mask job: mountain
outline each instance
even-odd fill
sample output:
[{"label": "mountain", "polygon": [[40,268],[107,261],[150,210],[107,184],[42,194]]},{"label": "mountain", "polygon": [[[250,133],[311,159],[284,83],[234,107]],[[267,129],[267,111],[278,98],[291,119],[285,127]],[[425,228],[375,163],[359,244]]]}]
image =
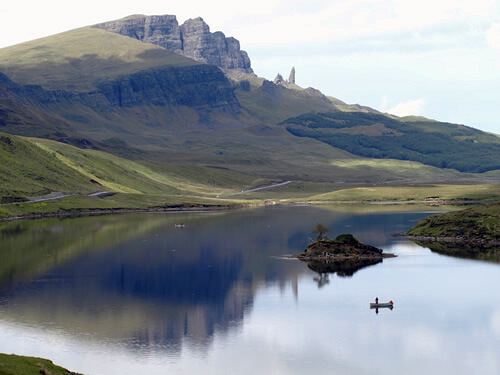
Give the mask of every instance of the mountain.
[{"label": "mountain", "polygon": [[[293,69],[287,80],[280,75],[273,83],[253,73],[250,59],[237,40],[218,32],[212,32],[202,18],[191,19],[179,25],[175,16],[133,16],[71,31],[5,48],[0,49],[0,132],[29,137],[44,138],[79,147],[70,154],[81,153],[79,163],[85,165],[87,152],[102,152],[136,163],[134,168],[146,167],[157,173],[188,171],[191,181],[213,174],[228,182],[231,190],[251,186],[254,181],[303,181],[309,190],[313,183],[334,185],[315,185],[318,195],[341,185],[432,183],[497,181],[497,139],[482,132],[461,126],[418,119],[402,119],[380,113],[368,107],[347,104],[312,88],[302,88],[295,83],[300,71]],[[4,197],[23,197],[48,191],[77,191],[75,186],[60,186],[41,175],[47,183],[42,186],[35,181],[24,191],[15,191],[15,177]],[[449,140],[446,152],[437,152],[427,147],[437,138]],[[123,191],[118,186],[129,186],[124,180],[117,185],[103,184],[109,190]],[[95,186],[74,176],[74,181],[81,181],[82,191]],[[384,162],[373,163],[373,158],[391,158]],[[141,191],[135,181],[130,189]],[[413,140],[416,145],[396,141]],[[140,193],[152,194],[154,187]],[[108,172],[118,178],[118,171]]]}]

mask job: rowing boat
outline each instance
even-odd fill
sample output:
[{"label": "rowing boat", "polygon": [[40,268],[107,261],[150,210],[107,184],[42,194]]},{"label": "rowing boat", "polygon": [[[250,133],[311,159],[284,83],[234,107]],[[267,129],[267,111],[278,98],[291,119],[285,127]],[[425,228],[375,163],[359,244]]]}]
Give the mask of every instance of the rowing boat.
[{"label": "rowing boat", "polygon": [[382,308],[393,307],[393,303],[370,303],[370,308]]}]

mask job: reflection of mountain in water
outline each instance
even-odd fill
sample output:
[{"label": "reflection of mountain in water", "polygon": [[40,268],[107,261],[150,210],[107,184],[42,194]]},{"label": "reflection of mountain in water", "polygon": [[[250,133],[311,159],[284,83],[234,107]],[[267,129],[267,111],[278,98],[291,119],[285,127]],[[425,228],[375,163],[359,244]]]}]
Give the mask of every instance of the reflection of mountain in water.
[{"label": "reflection of mountain in water", "polygon": [[431,250],[440,254],[461,258],[488,261],[498,263],[500,263],[500,248],[495,245],[488,245],[476,246],[469,244],[450,243],[422,241],[413,241],[423,247],[429,248]]},{"label": "reflection of mountain in water", "polygon": [[[116,342],[128,346],[134,351],[163,350],[176,353],[187,340],[201,350],[207,349],[215,333],[224,333],[241,325],[259,289],[274,286],[289,288],[298,296],[298,277],[310,271],[300,262],[279,260],[272,256],[299,252],[308,244],[311,229],[319,221],[342,232],[346,226],[361,240],[365,234],[390,231],[391,220],[378,215],[358,220],[349,214],[330,212],[312,207],[278,208],[209,214],[182,214],[183,229],[174,229],[178,216],[165,214],[135,215],[30,221],[0,225],[0,317],[37,327],[60,329],[73,335],[83,335],[97,341]],[[341,276],[351,275],[363,266],[353,264],[332,270]],[[332,272],[331,268],[319,271],[312,267],[316,272]]]}]

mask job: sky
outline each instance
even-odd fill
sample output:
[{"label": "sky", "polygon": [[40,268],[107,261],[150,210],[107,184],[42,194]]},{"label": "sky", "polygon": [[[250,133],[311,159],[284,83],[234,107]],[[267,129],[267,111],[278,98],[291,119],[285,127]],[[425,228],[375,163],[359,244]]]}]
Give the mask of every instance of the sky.
[{"label": "sky", "polygon": [[248,51],[255,74],[271,80],[279,73],[287,77],[292,66],[296,67],[296,82],[303,87],[313,87],[348,103],[357,103],[398,115],[420,115],[439,120],[463,124],[500,134],[500,0],[256,0],[241,2],[234,0],[190,1],[126,0],[87,0],[83,2],[73,2],[66,0],[19,0],[0,2],[0,48],[76,28],[135,14],[175,14],[180,22],[200,16],[210,25],[211,31],[220,31],[239,40],[243,50]]}]

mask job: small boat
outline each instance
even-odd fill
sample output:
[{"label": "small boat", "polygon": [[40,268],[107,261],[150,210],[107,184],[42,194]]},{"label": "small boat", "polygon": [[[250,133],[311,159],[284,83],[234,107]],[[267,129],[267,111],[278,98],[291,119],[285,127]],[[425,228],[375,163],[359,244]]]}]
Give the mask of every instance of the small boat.
[{"label": "small boat", "polygon": [[185,226],[185,224],[175,224],[174,227],[177,228],[184,228]]},{"label": "small boat", "polygon": [[370,308],[389,308],[393,307],[393,303],[389,302],[387,303],[370,303]]}]

